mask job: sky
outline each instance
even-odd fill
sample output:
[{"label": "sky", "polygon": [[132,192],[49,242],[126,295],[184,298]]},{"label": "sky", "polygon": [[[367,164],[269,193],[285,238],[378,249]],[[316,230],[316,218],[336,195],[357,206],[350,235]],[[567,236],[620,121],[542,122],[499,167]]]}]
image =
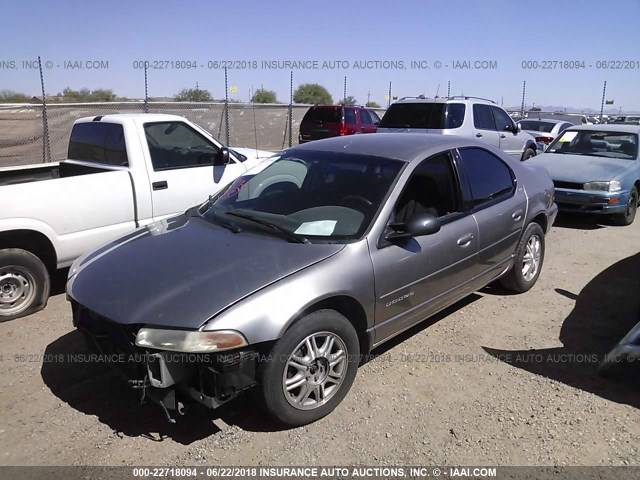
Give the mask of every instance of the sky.
[{"label": "sky", "polygon": [[[46,94],[55,94],[66,88],[112,89],[118,96],[144,98],[144,71],[137,67],[146,60],[156,67],[148,70],[149,96],[174,96],[180,89],[198,87],[209,90],[215,98],[224,98],[224,62],[229,62],[228,79],[230,98],[247,102],[253,88],[274,89],[280,102],[289,102],[291,68],[281,62],[303,62],[309,68],[293,65],[294,88],[303,83],[319,83],[327,88],[335,100],[342,98],[346,76],[348,94],[363,104],[369,99],[386,106],[390,82],[393,96],[445,96],[449,84],[451,96],[462,94],[490,98],[506,106],[520,106],[526,80],[525,104],[599,110],[605,81],[607,98],[621,111],[640,111],[640,0],[596,1],[592,0],[480,1],[385,0],[308,2],[303,0],[237,1],[127,1],[94,2],[67,0],[63,3],[31,0],[1,0],[2,21],[0,25],[0,87],[32,95],[40,95],[40,75],[33,61],[42,56]],[[277,61],[273,68],[265,68],[264,62]],[[197,68],[184,68],[189,61]]]}]

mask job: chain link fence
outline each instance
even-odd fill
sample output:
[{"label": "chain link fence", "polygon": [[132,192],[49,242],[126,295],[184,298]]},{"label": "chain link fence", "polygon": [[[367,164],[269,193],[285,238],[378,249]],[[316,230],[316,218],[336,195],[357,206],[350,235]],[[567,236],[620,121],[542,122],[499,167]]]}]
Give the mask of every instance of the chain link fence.
[{"label": "chain link fence", "polygon": [[[46,108],[47,131],[45,132],[43,120],[44,109],[41,104],[25,104],[0,107],[0,167],[60,161],[66,158],[69,138],[73,122],[79,118],[117,113],[143,113],[145,108],[144,101],[73,104],[48,104]],[[255,148],[265,150],[280,150],[289,147],[289,104],[262,104],[228,103],[226,110],[224,103],[148,102],[148,112],[170,114],[182,116],[204,128],[223,143],[231,146]],[[298,143],[299,124],[310,105],[293,104],[291,108],[291,137],[293,146]],[[225,109],[228,116],[228,139],[226,124]],[[385,110],[377,110],[381,116]]]}]

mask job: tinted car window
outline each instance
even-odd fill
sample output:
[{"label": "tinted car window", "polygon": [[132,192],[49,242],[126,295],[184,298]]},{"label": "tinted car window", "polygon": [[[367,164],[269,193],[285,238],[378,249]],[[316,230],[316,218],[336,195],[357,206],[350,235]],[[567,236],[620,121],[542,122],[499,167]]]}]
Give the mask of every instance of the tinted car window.
[{"label": "tinted car window", "polygon": [[510,195],[514,188],[514,180],[512,172],[504,162],[493,154],[485,150],[478,148],[464,148],[459,150],[469,182],[470,186],[473,204],[475,206],[481,205],[497,198]]},{"label": "tinted car window", "polygon": [[370,116],[368,111],[364,109],[361,109],[360,112],[361,119],[361,123],[365,125],[372,125],[373,123]]},{"label": "tinted car window", "polygon": [[503,131],[507,129],[511,130],[513,127],[513,122],[511,118],[505,111],[498,107],[492,107],[492,109],[495,121],[496,130]]},{"label": "tinted car window", "polygon": [[473,110],[474,124],[475,128],[485,130],[495,130],[495,124],[491,110],[491,108],[487,105],[477,104],[473,106]]},{"label": "tinted car window", "polygon": [[368,111],[374,123],[380,123],[380,118],[376,112],[371,110]]},{"label": "tinted car window", "polygon": [[550,122],[536,121],[528,120],[524,120],[519,122],[521,126],[522,130],[536,131],[543,132],[551,132],[555,125],[555,123]]},{"label": "tinted car window", "polygon": [[160,170],[212,165],[214,157],[218,152],[218,148],[210,142],[203,136],[182,122],[158,122],[145,124],[144,129],[154,170]]},{"label": "tinted car window", "polygon": [[452,104],[419,102],[421,103],[398,103],[391,105],[383,117],[380,123],[380,128],[410,128],[437,129],[456,128],[460,126],[464,117],[464,104]]},{"label": "tinted car window", "polygon": [[442,217],[461,210],[458,203],[458,187],[449,153],[443,153],[426,160],[414,170],[405,188],[396,205],[395,212],[395,221],[405,222],[413,215],[421,213],[429,213],[437,217]]},{"label": "tinted car window", "polygon": [[337,123],[341,122],[342,118],[342,107],[311,107],[307,112],[303,118],[303,122],[311,121],[318,122],[322,122]]},{"label": "tinted car window", "polygon": [[344,122],[347,124],[355,124],[357,123],[356,118],[355,109],[351,108],[345,108],[344,111]]},{"label": "tinted car window", "polygon": [[119,124],[96,122],[74,124],[69,144],[68,155],[68,159],[121,166],[127,166],[128,162],[123,127]]},{"label": "tinted car window", "polygon": [[573,124],[569,123],[564,123],[559,129],[559,134],[568,128],[569,128],[573,126]]}]

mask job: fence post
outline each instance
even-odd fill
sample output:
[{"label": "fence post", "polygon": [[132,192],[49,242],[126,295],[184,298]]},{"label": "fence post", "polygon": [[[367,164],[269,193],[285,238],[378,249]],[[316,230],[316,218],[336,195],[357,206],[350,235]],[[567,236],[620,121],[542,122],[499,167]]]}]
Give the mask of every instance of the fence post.
[{"label": "fence post", "polygon": [[523,81],[522,101],[521,106],[521,118],[524,118],[525,102],[526,85],[526,81]]},{"label": "fence post", "polygon": [[447,92],[447,98],[451,97],[450,96],[450,81],[448,81]]},{"label": "fence post", "polygon": [[143,109],[144,109],[144,113],[149,113],[148,110],[148,78],[147,67],[148,63],[146,60],[144,63],[144,93],[145,93]]},{"label": "fence post", "polygon": [[228,87],[228,72],[226,66],[224,70],[225,80],[225,103],[224,107],[225,125],[225,131],[226,145],[230,147],[230,140],[229,135],[230,137],[229,126],[229,118],[228,114],[229,110]]},{"label": "fence post", "polygon": [[388,101],[387,108],[389,108],[390,107],[392,91],[392,84],[390,81],[389,86],[388,97]]},{"label": "fence post", "polygon": [[603,115],[603,111],[605,100],[606,90],[606,86],[607,82],[605,81],[604,81],[602,97],[601,103],[600,116],[600,122],[602,122]]},{"label": "fence post", "polygon": [[288,108],[288,123],[289,127],[288,138],[288,143],[289,147],[292,147],[292,121],[293,89],[293,70],[290,73],[290,100]]},{"label": "fence post", "polygon": [[343,102],[346,106],[347,94],[347,76],[344,77],[343,96]]},{"label": "fence post", "polygon": [[41,85],[43,108],[43,163],[51,160],[49,137],[48,125],[47,110],[46,98],[44,80],[43,72],[42,68],[41,59],[38,55],[38,61]]}]

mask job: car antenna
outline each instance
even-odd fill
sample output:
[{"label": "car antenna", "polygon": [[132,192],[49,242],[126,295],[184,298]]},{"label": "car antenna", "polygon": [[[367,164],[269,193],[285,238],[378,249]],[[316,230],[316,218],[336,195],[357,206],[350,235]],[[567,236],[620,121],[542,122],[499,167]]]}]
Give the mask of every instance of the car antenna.
[{"label": "car antenna", "polygon": [[440,84],[438,84],[438,85],[435,97],[438,98],[438,96]]}]

